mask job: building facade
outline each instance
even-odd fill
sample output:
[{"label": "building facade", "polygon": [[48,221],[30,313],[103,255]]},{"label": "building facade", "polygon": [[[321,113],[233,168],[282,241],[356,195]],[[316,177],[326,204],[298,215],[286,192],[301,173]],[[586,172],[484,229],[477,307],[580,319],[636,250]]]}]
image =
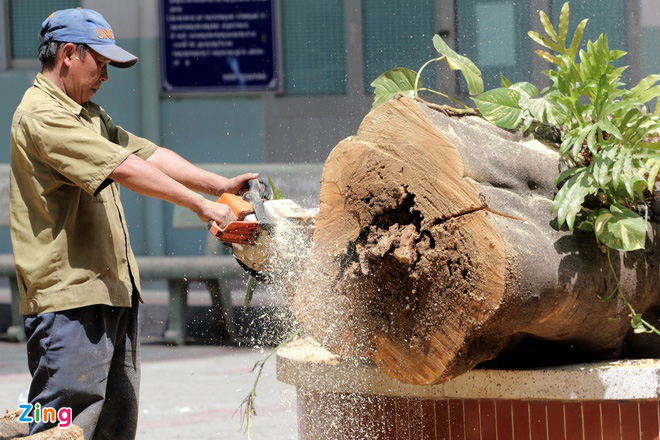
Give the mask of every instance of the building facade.
[{"label": "building facade", "polygon": [[[40,24],[53,10],[78,6],[99,10],[112,25],[119,44],[140,57],[140,62],[132,69],[110,69],[110,79],[95,98],[122,127],[173,150],[196,163],[322,162],[341,139],[354,133],[373,100],[370,83],[385,70],[400,66],[416,70],[435,54],[431,41],[436,32],[480,67],[487,87],[497,87],[500,72],[513,81],[547,82],[541,72],[549,66],[532,53],[537,47],[527,36],[528,29],[540,30],[537,10],[546,10],[556,23],[563,0],[281,0],[275,1],[281,89],[278,93],[236,93],[172,94],[164,91],[161,84],[159,0],[0,0],[0,146],[0,163],[9,162],[9,132],[12,114],[27,87],[31,84],[39,66],[35,56]],[[632,85],[647,74],[660,72],[660,3],[656,0],[573,0],[571,4],[572,28],[583,18],[590,18],[585,37],[595,39],[601,31],[609,34],[610,47],[627,51],[628,80]],[[122,195],[131,231],[133,247],[137,254],[196,254],[204,251],[205,232],[174,232],[171,227],[172,207],[161,201],[148,200],[124,190]],[[457,97],[465,93],[464,86],[444,66],[425,70],[424,82]],[[0,228],[0,253],[10,252],[8,228]],[[163,237],[146,237],[154,221]]]}]

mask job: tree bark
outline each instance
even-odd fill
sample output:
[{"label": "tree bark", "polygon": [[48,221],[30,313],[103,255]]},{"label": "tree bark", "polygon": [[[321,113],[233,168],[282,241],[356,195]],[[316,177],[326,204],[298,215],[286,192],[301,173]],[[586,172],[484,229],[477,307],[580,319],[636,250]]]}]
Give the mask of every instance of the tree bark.
[{"label": "tree bark", "polygon": [[[605,255],[597,246],[593,234],[557,229],[550,208],[557,189],[554,180],[561,167],[556,149],[498,128],[478,117],[449,117],[404,98],[385,103],[365,116],[356,136],[340,141],[325,162],[321,187],[321,210],[316,221],[313,250],[303,280],[288,299],[300,324],[333,353],[345,356],[369,357],[389,376],[410,384],[433,384],[446,381],[501,353],[526,337],[562,342],[599,357],[619,355],[630,326],[629,310],[619,298],[604,304],[597,295],[609,295],[616,286]],[[641,313],[660,307],[659,276],[654,257],[658,243],[648,241],[647,250],[613,255],[613,264],[631,304]],[[656,234],[657,224],[651,223],[650,232]],[[646,346],[658,346],[656,338]]]}]

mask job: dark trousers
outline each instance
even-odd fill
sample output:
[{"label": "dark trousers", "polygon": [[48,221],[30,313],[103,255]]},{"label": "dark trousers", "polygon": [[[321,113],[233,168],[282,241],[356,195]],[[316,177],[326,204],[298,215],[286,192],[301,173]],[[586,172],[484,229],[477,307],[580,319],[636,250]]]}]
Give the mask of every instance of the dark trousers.
[{"label": "dark trousers", "polygon": [[[25,317],[25,328],[27,337],[28,363],[32,378],[28,400],[34,405],[40,403],[42,408],[47,407],[58,408],[71,407],[73,415],[73,423],[83,428],[85,440],[111,439],[118,440],[135,439],[138,416],[138,400],[140,376],[140,365],[138,303],[134,294],[133,307],[116,307],[97,305]],[[44,431],[56,425],[35,422],[30,425],[30,434]]]}]

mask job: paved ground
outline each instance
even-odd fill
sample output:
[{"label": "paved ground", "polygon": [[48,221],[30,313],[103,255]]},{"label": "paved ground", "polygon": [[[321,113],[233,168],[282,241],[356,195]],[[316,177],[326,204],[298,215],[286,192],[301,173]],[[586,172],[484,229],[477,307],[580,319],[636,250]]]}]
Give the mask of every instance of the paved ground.
[{"label": "paved ground", "polygon": [[[207,291],[194,285],[189,295],[188,332],[204,342],[180,347],[165,346],[161,339],[167,319],[167,295],[165,282],[143,283],[145,303],[140,309],[143,335],[142,355],[141,412],[138,435],[138,440],[185,439],[247,439],[238,410],[241,403],[251,390],[256,374],[250,372],[255,363],[265,357],[271,349],[209,345],[217,329],[209,311],[211,301]],[[258,387],[257,406],[258,416],[253,419],[252,440],[295,440],[297,436],[295,387],[277,382],[275,375],[275,361],[274,356],[266,366]],[[244,285],[239,279],[231,292],[237,311],[235,315],[239,325],[239,335],[251,341],[267,341],[280,340],[290,332],[279,328],[279,314],[272,307],[283,303],[279,294],[258,289],[248,315],[242,312]],[[24,344],[10,343],[0,339],[0,414],[6,409],[13,408],[26,399],[29,381]],[[0,280],[0,328],[9,326],[9,290],[6,280]]]},{"label": "paved ground", "polygon": [[[145,343],[142,348],[141,416],[138,429],[138,439],[243,439],[248,438],[241,426],[241,419],[237,408],[252,386],[256,373],[250,373],[251,367],[268,353],[259,349],[218,346],[191,345],[182,347],[169,347],[156,343]],[[274,357],[265,368],[258,389],[257,406],[258,416],[253,419],[252,440],[296,440],[296,407],[295,388],[276,381]],[[14,407],[25,398],[30,377],[27,373],[25,349],[23,344],[0,342],[0,409]]]}]

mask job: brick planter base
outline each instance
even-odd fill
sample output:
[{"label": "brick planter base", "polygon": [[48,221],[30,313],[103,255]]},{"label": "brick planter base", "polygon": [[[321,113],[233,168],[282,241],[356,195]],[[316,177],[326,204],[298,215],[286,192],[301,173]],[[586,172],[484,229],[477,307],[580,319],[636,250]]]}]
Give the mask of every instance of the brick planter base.
[{"label": "brick planter base", "polygon": [[444,384],[432,386],[416,386],[401,384],[383,375],[373,365],[335,357],[308,339],[288,345],[278,353],[278,379],[298,387],[298,402],[299,440],[399,439],[552,440],[556,439],[597,440],[621,439],[660,440],[660,360],[625,361],[577,365],[540,370],[474,370]]}]

